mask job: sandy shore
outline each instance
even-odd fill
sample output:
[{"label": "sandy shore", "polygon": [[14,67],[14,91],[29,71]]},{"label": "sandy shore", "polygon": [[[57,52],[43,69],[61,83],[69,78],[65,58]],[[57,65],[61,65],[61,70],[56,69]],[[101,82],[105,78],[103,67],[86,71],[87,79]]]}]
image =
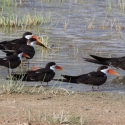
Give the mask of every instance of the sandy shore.
[{"label": "sandy shore", "polygon": [[75,93],[70,93],[64,92],[62,93],[54,93],[30,94],[1,94],[0,97],[0,125],[46,125],[50,124],[55,125],[61,125],[59,124],[67,125],[71,124],[76,125],[124,125],[125,123],[125,95],[116,93],[93,92]]}]

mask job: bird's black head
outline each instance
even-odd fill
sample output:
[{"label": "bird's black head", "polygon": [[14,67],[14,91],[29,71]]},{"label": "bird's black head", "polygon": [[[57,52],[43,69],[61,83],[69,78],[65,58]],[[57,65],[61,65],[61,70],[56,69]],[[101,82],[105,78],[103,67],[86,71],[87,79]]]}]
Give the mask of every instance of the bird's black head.
[{"label": "bird's black head", "polygon": [[46,64],[45,68],[50,68],[52,66],[56,66],[56,63],[54,62],[50,62]]},{"label": "bird's black head", "polygon": [[101,66],[96,70],[99,71],[103,70],[108,69],[108,66]]},{"label": "bird's black head", "polygon": [[108,73],[111,74],[115,75],[120,76],[117,72],[111,69],[107,66],[100,66],[97,71],[100,71],[107,75]]},{"label": "bird's black head", "polygon": [[65,70],[63,68],[55,64],[57,63],[54,62],[50,62],[44,67],[47,68],[48,68],[54,71],[55,71],[55,69],[61,70]]},{"label": "bird's black head", "polygon": [[22,37],[28,39],[30,39],[33,35],[33,33],[29,32],[25,32]]},{"label": "bird's black head", "polygon": [[37,42],[38,41],[34,38],[29,38],[31,39],[27,40],[27,45],[29,45],[33,42]]},{"label": "bird's black head", "polygon": [[37,40],[34,38],[30,38],[29,41],[32,42]]}]

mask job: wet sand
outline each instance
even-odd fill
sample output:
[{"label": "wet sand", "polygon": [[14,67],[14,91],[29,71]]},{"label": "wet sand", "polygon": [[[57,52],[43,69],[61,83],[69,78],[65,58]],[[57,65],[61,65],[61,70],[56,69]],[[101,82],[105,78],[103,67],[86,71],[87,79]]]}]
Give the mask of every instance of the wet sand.
[{"label": "wet sand", "polygon": [[64,124],[67,125],[71,124],[76,125],[121,125],[125,124],[125,96],[124,94],[99,92],[91,92],[73,93],[66,91],[60,92],[54,89],[53,93],[44,92],[41,94],[9,94],[2,93],[0,96],[0,125],[46,125],[50,124],[55,125],[60,125]]}]

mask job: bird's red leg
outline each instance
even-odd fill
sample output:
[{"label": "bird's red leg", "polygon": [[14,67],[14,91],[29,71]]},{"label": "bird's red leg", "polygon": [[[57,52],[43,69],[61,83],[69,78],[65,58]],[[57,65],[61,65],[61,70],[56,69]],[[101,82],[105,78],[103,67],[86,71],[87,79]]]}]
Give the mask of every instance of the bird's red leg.
[{"label": "bird's red leg", "polygon": [[9,73],[9,67],[8,69],[8,75]]},{"label": "bird's red leg", "polygon": [[99,85],[98,87],[98,91],[100,91]]},{"label": "bird's red leg", "polygon": [[13,69],[11,73],[14,74],[14,73]]},{"label": "bird's red leg", "polygon": [[29,69],[29,60],[28,62],[28,71]]},{"label": "bird's red leg", "polygon": [[94,87],[92,85],[92,89],[94,92]]},{"label": "bird's red leg", "polygon": [[47,85],[48,87],[48,83],[47,81]]},{"label": "bird's red leg", "polygon": [[42,87],[43,85],[41,81]]}]

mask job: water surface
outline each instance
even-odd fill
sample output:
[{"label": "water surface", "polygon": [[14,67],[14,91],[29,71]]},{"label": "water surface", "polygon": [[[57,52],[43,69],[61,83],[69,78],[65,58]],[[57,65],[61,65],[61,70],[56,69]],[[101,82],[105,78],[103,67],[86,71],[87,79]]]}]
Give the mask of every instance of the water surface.
[{"label": "water surface", "polygon": [[[53,46],[53,49],[57,49],[59,51],[55,52],[50,51],[46,54],[41,54],[40,47],[37,47],[37,53],[35,57],[30,61],[36,63],[36,65],[40,67],[44,67],[47,62],[51,61],[55,61],[59,65],[65,68],[64,72],[57,71],[56,78],[61,78],[60,74],[77,75],[87,73],[92,71],[96,71],[99,65],[86,62],[81,57],[89,57],[89,54],[95,54],[100,56],[109,57],[117,57],[124,56],[125,50],[125,41],[124,37],[125,29],[124,31],[125,23],[125,19],[124,12],[121,12],[118,6],[114,6],[110,12],[106,10],[107,6],[106,1],[102,1],[96,0],[93,1],[89,0],[80,1],[70,0],[66,0],[62,2],[54,0],[50,2],[42,1],[38,0],[38,1],[33,0],[31,1],[24,1],[22,5],[20,6],[18,11],[20,11],[23,13],[28,12],[33,13],[34,9],[39,13],[45,14],[50,14],[51,21],[47,24],[40,26],[30,28],[26,29],[16,28],[18,29],[13,29],[1,28],[0,35],[0,41],[9,40],[21,37],[22,33],[26,31],[31,31],[36,35],[45,37],[48,36],[49,40],[49,47]],[[124,80],[120,81],[117,80],[117,85],[113,79],[118,79],[114,76],[110,75],[109,74],[107,82],[103,85],[101,87],[103,91],[110,92],[115,91],[120,92],[124,92],[125,87],[124,84]],[[52,86],[59,87],[59,86],[67,89],[79,91],[91,91],[91,86],[70,84],[68,83],[56,83],[52,81],[49,86]],[[7,73],[7,69],[3,67],[0,67],[2,82],[3,83],[5,82],[5,78]],[[125,72],[125,71],[114,68],[113,69],[118,71],[123,77]],[[0,51],[0,57],[3,57],[5,55]],[[33,85],[35,83],[25,83],[29,85]],[[117,28],[121,26],[121,29]]]}]

